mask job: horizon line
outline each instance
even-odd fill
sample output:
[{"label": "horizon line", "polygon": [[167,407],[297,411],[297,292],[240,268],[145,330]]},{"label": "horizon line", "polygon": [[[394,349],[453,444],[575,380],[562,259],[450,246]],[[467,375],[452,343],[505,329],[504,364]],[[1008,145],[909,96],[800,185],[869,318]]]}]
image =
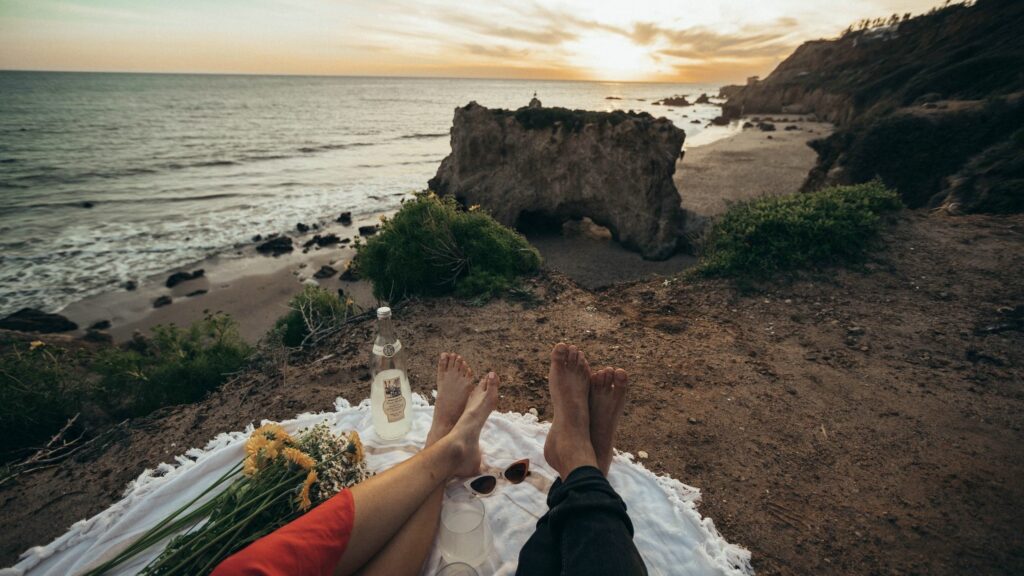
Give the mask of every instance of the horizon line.
[{"label": "horizon line", "polygon": [[387,78],[417,80],[494,80],[524,82],[538,81],[549,82],[612,84],[682,84],[712,86],[724,86],[731,83],[642,80],[611,80],[548,78],[517,78],[482,76],[439,76],[352,74],[324,74],[280,73],[222,72],[198,71],[142,71],[120,70],[78,70],[56,69],[0,68],[0,73],[47,73],[70,74],[115,74],[196,76],[278,77],[309,78]]}]

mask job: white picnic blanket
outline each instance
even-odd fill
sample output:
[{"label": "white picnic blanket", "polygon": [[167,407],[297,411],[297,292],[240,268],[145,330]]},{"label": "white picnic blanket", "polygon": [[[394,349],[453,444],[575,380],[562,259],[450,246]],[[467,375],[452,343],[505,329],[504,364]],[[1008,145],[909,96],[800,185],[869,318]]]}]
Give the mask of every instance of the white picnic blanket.
[{"label": "white picnic blanket", "polygon": [[[177,465],[162,464],[154,470],[146,470],[127,487],[124,498],[91,518],[77,522],[67,532],[50,543],[27,550],[14,567],[0,570],[0,576],[43,575],[61,576],[79,574],[113,556],[164,517],[191,500],[243,457],[243,443],[253,428],[219,435],[203,449],[192,449],[177,458]],[[619,453],[611,466],[609,481],[626,502],[636,531],[634,540],[652,576],[751,575],[750,552],[720,537],[711,519],[701,517],[695,507],[700,491],[666,476],[655,476],[626,453]],[[538,519],[546,510],[546,489],[557,475],[543,460],[543,446],[549,426],[530,414],[493,413],[480,435],[485,465],[507,463],[522,458],[530,458],[532,474],[528,482],[517,485],[500,483],[496,494],[483,500],[493,539],[493,552],[485,564],[477,568],[481,575],[514,575],[519,551],[530,536]],[[368,399],[353,408],[345,399],[337,398],[334,412],[303,414],[282,424],[290,433],[326,420],[338,430],[357,430],[367,448],[367,463],[372,471],[382,471],[413,455],[423,444],[434,410],[422,396],[413,395],[413,430],[401,442],[384,444],[373,434]],[[134,574],[163,547],[122,566],[118,574]],[[436,546],[424,568],[424,575],[432,575],[442,562]]]}]

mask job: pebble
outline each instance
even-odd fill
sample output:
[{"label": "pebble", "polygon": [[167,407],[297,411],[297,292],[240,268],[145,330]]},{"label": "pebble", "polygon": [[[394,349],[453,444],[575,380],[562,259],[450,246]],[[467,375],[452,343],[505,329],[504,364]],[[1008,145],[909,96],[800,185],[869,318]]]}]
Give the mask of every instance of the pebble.
[{"label": "pebble", "polygon": [[539,417],[539,413],[537,409],[533,407],[532,407],[527,411],[531,414],[536,417]]},{"label": "pebble", "polygon": [[637,453],[638,458],[643,459],[647,459],[650,455],[645,451],[642,450]]}]

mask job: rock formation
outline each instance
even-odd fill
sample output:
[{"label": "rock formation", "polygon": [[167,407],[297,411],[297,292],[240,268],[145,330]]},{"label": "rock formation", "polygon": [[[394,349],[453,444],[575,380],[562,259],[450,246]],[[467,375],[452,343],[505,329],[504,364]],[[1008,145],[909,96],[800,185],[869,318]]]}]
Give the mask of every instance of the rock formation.
[{"label": "rock formation", "polygon": [[642,254],[646,259],[664,259],[672,255],[682,243],[681,238],[697,222],[680,207],[680,197],[672,179],[686,134],[665,118],[657,119],[646,113],[572,111],[560,108],[491,110],[473,102],[455,110],[451,141],[451,151],[427,186],[436,193],[454,195],[462,204],[483,206],[499,221],[511,227],[541,220],[557,226],[567,220],[587,217],[607,228],[619,243]]},{"label": "rock formation", "polygon": [[872,29],[849,31],[838,39],[806,42],[763,80],[752,79],[744,86],[726,86],[719,95],[728,98],[722,116],[764,113],[810,113],[840,126],[832,136],[812,143],[820,158],[810,174],[805,189],[836,183],[857,183],[877,178],[897,189],[908,207],[946,205],[960,211],[1024,211],[1024,163],[1018,160],[1024,153],[1024,43],[1020,31],[1024,23],[1024,3],[1017,0],[979,0],[972,5],[954,4],[915,18]]},{"label": "rock formation", "polygon": [[61,315],[47,313],[33,308],[24,308],[0,320],[0,328],[10,330],[28,332],[51,333],[65,332],[78,329],[78,325]]}]

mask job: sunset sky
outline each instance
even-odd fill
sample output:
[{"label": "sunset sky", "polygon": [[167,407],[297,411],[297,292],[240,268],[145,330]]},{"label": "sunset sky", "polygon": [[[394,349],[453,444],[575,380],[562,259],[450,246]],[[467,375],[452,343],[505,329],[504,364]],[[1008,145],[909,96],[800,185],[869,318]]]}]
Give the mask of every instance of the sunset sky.
[{"label": "sunset sky", "polygon": [[712,83],[738,81],[752,74],[765,75],[801,41],[833,36],[858,19],[907,12],[922,13],[938,2],[932,0],[633,0],[618,2],[595,0],[521,1],[373,0],[0,0],[0,69],[253,73],[265,74],[381,75],[702,82]]}]

